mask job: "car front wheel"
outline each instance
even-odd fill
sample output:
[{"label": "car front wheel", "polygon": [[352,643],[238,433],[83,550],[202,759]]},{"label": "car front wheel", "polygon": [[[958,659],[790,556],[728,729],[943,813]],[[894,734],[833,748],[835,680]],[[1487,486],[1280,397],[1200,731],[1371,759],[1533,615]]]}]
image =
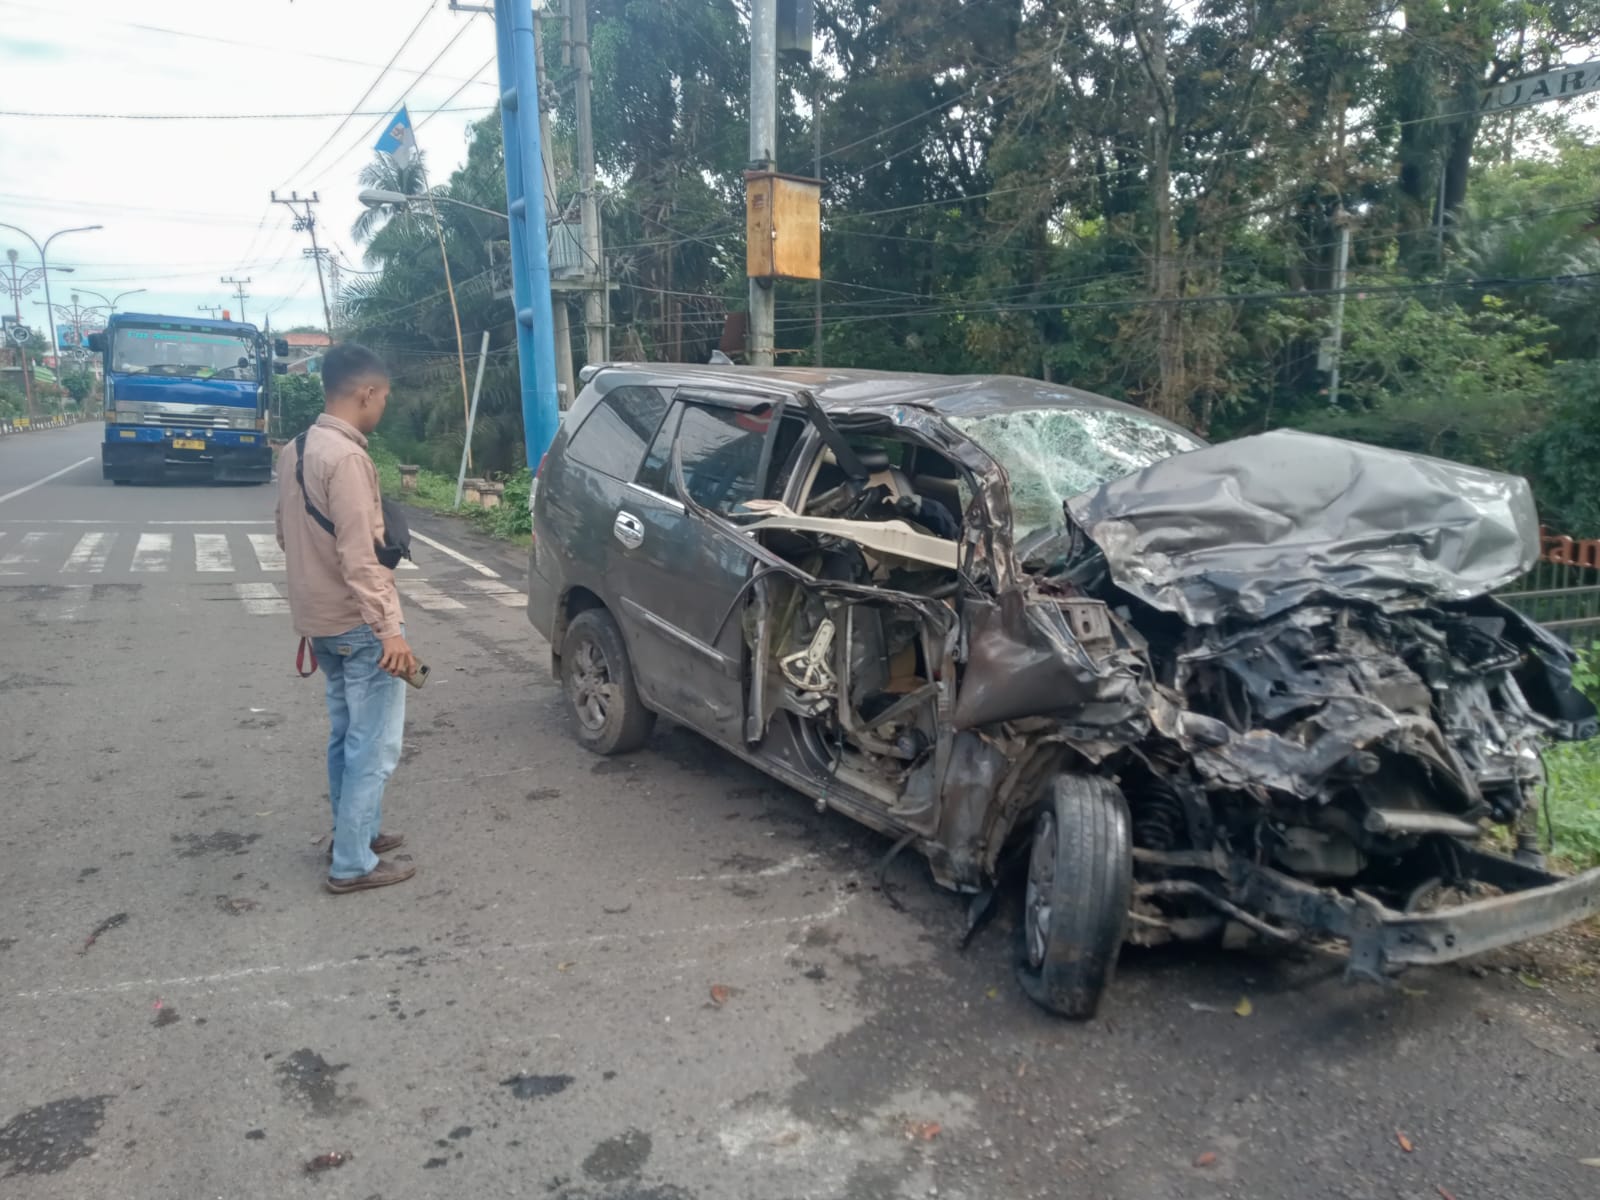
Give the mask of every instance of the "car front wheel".
[{"label": "car front wheel", "polygon": [[1132,893],[1132,859],[1127,804],[1120,790],[1107,780],[1085,775],[1057,776],[1034,825],[1025,890],[1019,979],[1030,997],[1046,1008],[1072,1019],[1091,1018],[1111,981],[1125,933]]},{"label": "car front wheel", "polygon": [[577,615],[569,624],[562,646],[561,668],[563,689],[573,716],[578,740],[588,749],[600,755],[616,755],[640,748],[648,739],[656,719],[639,697],[622,634],[609,614],[602,609],[589,609]]}]

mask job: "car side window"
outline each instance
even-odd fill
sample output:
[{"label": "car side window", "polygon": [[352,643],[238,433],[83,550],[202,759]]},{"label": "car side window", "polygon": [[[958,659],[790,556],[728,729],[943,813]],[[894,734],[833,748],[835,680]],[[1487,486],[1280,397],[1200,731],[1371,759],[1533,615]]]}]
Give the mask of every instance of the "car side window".
[{"label": "car side window", "polygon": [[569,459],[619,480],[627,481],[633,478],[648,445],[657,432],[668,406],[667,396],[656,387],[616,387],[601,398],[569,440],[566,453]]},{"label": "car side window", "polygon": [[672,480],[672,444],[680,444],[685,481],[691,497],[701,506],[723,513],[758,495],[758,476],[772,416],[771,411],[760,412],[684,403],[665,421],[645,461],[638,480],[641,485],[666,496],[676,496]]}]

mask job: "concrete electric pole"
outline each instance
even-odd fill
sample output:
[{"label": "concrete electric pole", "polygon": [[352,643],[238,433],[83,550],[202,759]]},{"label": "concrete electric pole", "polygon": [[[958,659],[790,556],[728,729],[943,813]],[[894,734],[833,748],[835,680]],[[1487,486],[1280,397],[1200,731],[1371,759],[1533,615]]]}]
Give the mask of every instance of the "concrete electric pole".
[{"label": "concrete electric pole", "polygon": [[[751,171],[776,171],[776,102],[777,0],[751,0],[750,17],[751,69],[749,156]],[[751,277],[748,283],[749,330],[748,354],[750,365],[771,367],[774,361],[775,293],[772,279]]]},{"label": "concrete electric pole", "polygon": [[271,194],[271,202],[285,204],[295,216],[292,227],[295,232],[307,232],[311,240],[311,256],[315,261],[325,321],[325,328],[331,339],[333,335],[333,324],[323,272],[323,253],[317,241],[315,216],[313,206],[321,201],[316,191],[308,198],[301,198],[296,190],[287,198],[277,197],[275,189]]},{"label": "concrete electric pole", "polygon": [[235,287],[240,311],[239,320],[242,322],[246,320],[244,304],[249,295],[244,290],[245,286],[253,281],[250,277],[241,279],[230,277],[220,277],[220,282]]},{"label": "concrete electric pole", "polygon": [[586,337],[586,361],[591,364],[606,361],[609,356],[604,297],[608,281],[604,268],[601,230],[596,188],[596,173],[591,102],[592,74],[588,27],[587,0],[569,0],[572,52],[577,74],[575,100],[580,182],[580,199],[584,263],[583,272],[588,285],[584,294]]}]

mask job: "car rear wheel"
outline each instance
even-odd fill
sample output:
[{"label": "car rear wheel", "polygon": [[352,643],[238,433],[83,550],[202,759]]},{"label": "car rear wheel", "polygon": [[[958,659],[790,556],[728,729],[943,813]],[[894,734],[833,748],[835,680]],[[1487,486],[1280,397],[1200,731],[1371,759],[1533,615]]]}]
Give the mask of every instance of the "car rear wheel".
[{"label": "car rear wheel", "polygon": [[1110,782],[1093,776],[1065,775],[1057,777],[1034,825],[1025,889],[1019,980],[1030,997],[1046,1008],[1072,1019],[1091,1018],[1112,978],[1126,929],[1132,889],[1132,861],[1127,804],[1120,790]]},{"label": "car rear wheel", "polygon": [[611,615],[602,609],[588,609],[572,619],[563,642],[561,664],[562,682],[580,743],[597,754],[612,755],[636,750],[647,741],[656,719],[639,697],[622,635]]}]

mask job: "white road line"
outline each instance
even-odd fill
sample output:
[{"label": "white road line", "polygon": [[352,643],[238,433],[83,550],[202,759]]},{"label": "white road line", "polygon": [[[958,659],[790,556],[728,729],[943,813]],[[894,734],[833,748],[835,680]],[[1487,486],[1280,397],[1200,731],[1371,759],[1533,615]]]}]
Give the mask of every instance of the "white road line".
[{"label": "white road line", "polygon": [[234,566],[226,534],[195,533],[193,536],[195,544],[195,562],[197,571],[204,573],[232,573]]},{"label": "white road line", "polygon": [[465,555],[460,552],[413,529],[411,537],[451,557],[491,579],[497,579],[501,577],[498,572],[484,564]]},{"label": "white road line", "polygon": [[28,573],[24,568],[38,565],[42,549],[51,536],[47,533],[35,531],[25,534],[14,551],[0,559],[0,574],[17,575]]},{"label": "white road line", "polygon": [[402,594],[407,598],[413,600],[422,608],[429,611],[463,610],[466,606],[458,600],[441,592],[430,584],[422,580],[413,580],[399,585]]},{"label": "white road line", "polygon": [[251,583],[234,583],[233,589],[248,614],[261,616],[274,615],[285,615],[289,613],[288,601],[280,595],[275,584],[268,582],[255,582]]},{"label": "white road line", "polygon": [[99,573],[104,570],[108,556],[116,537],[114,533],[99,531],[82,534],[62,569],[66,573]]},{"label": "white road line", "polygon": [[485,595],[493,596],[499,603],[512,608],[526,608],[526,596],[503,582],[498,582],[486,579],[482,580],[467,579],[462,581],[466,586]]},{"label": "white road line", "polygon": [[265,571],[283,571],[287,568],[284,551],[278,546],[276,534],[251,533],[247,536],[261,569]]},{"label": "white road line", "polygon": [[31,483],[0,496],[0,503],[6,502],[65,475],[82,466],[97,461],[98,456],[89,456]]},{"label": "white road line", "polygon": [[[851,907],[853,893],[836,884],[832,905],[809,913],[633,931],[554,937],[513,944],[509,943],[428,952],[431,961],[518,959],[537,952],[614,943],[631,947],[641,941],[685,938],[702,945],[712,938],[761,930],[821,924],[844,917]],[[304,977],[331,971],[358,970],[389,966],[392,959],[364,955],[354,958],[291,963],[280,962],[235,968],[207,974],[117,981],[109,983],[11,992],[11,1000],[52,1000],[80,996],[109,995],[140,991],[162,994],[181,988],[216,988],[220,985],[280,977]]]},{"label": "white road line", "polygon": [[153,572],[166,571],[171,565],[172,535],[165,533],[143,533],[139,536],[130,570],[137,572]]},{"label": "white road line", "polygon": [[399,564],[398,569],[405,570],[417,570],[419,569],[416,563],[409,559],[402,559]]}]

